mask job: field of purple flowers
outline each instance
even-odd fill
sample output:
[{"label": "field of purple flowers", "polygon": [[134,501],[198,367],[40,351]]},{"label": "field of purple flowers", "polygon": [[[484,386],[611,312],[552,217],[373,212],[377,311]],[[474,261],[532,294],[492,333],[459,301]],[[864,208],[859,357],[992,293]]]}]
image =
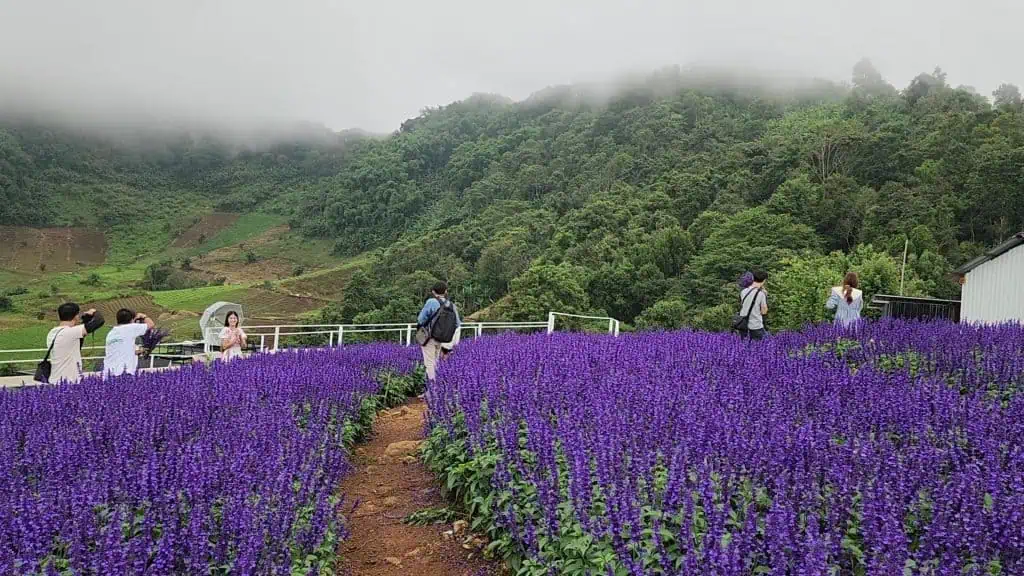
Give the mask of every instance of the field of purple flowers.
[{"label": "field of purple flowers", "polygon": [[441,476],[452,495],[472,512],[473,529],[489,533],[492,552],[508,557],[519,574],[607,575],[901,575],[1024,574],[1024,363],[1024,328],[973,328],[960,325],[881,322],[864,326],[855,335],[824,327],[748,345],[731,336],[683,332],[610,338],[576,335],[489,338],[466,346],[441,366],[438,383],[428,391],[433,430],[425,451],[426,462]]},{"label": "field of purple flowers", "polygon": [[0,391],[0,574],[73,574],[77,575],[166,574],[299,574],[332,572],[338,540],[345,535],[340,512],[347,506],[336,487],[349,468],[346,448],[367,425],[380,400],[404,398],[411,379],[382,377],[412,371],[414,354],[395,346],[367,346],[326,351],[285,352],[207,368],[201,365],[103,382],[95,378],[78,385]]}]

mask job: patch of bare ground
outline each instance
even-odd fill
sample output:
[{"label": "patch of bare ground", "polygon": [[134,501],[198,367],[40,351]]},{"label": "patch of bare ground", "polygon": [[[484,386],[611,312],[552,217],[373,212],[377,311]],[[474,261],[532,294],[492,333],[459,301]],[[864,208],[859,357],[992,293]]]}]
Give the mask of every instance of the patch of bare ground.
[{"label": "patch of bare ground", "polygon": [[148,315],[155,319],[166,313],[165,309],[156,304],[153,300],[152,296],[146,295],[132,296],[85,303],[84,308],[95,308],[102,313],[107,322],[113,324],[117,311],[123,308]]},{"label": "patch of bare ground", "polygon": [[295,263],[285,258],[261,258],[252,262],[246,262],[246,252],[253,249],[276,241],[289,231],[289,227],[285,225],[270,229],[241,243],[220,248],[192,259],[192,267],[216,277],[225,277],[228,283],[243,283],[286,278],[294,273]]},{"label": "patch of bare ground", "polygon": [[6,226],[0,226],[0,268],[32,273],[43,271],[55,272],[60,271],[73,271],[83,266],[98,265],[104,262],[107,245],[103,231],[87,228],[37,228]]},{"label": "patch of bare ground", "polygon": [[343,297],[345,288],[353,275],[359,268],[355,267],[341,267],[337,269],[285,281],[281,284],[295,294],[332,300],[339,300]]},{"label": "patch of bare ground", "polygon": [[412,574],[419,576],[460,576],[497,575],[502,573],[500,563],[485,561],[480,548],[486,543],[448,525],[414,526],[403,523],[403,517],[425,508],[443,506],[445,502],[435,478],[416,457],[417,448],[423,439],[426,405],[422,400],[412,400],[403,406],[380,414],[374,426],[374,433],[370,442],[357,448],[353,457],[356,468],[344,481],[341,488],[347,503],[359,503],[346,519],[350,538],[341,545],[340,574],[356,576],[394,576]]},{"label": "patch of bare ground", "polygon": [[222,230],[230,226],[239,219],[240,214],[226,213],[213,213],[204,216],[197,222],[182,233],[172,242],[171,246],[175,248],[197,247],[218,234]]},{"label": "patch of bare ground", "polygon": [[273,258],[263,259],[250,263],[236,258],[232,260],[213,260],[207,257],[192,259],[192,267],[196,270],[202,271],[205,275],[216,278],[224,278],[227,284],[244,284],[266,280],[275,280],[285,278],[291,275],[294,269],[294,264],[286,259]]},{"label": "patch of bare ground", "polygon": [[316,299],[294,296],[260,288],[252,288],[236,298],[240,304],[250,311],[253,316],[271,320],[286,320],[293,321],[300,314],[323,307],[326,303]]}]

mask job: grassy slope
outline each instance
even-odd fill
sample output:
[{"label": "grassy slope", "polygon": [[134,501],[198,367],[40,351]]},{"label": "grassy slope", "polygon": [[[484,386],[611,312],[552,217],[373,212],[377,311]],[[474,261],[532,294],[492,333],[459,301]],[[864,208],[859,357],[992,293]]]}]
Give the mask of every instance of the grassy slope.
[{"label": "grassy slope", "polygon": [[371,264],[372,258],[368,253],[347,260],[336,266],[280,281],[278,285],[287,292],[335,300],[340,300],[346,284],[354,272]]},{"label": "grassy slope", "polygon": [[[148,233],[130,234],[122,230],[109,233],[110,247],[107,264],[82,269],[76,272],[31,274],[0,270],[0,293],[19,288],[26,288],[29,293],[12,297],[15,310],[0,314],[0,349],[37,348],[41,346],[49,329],[55,324],[54,310],[61,302],[72,301],[84,303],[148,293],[137,288],[148,265],[165,260],[175,260],[238,245],[287,223],[281,216],[254,213],[243,215],[233,224],[195,248],[169,249],[172,238],[152,228]],[[330,254],[331,243],[326,241],[308,241],[295,234],[286,234],[275,241],[254,246],[252,250],[261,258],[278,258],[294,262],[296,267],[314,269],[335,264],[341,260]],[[210,304],[220,300],[241,301],[249,289],[263,282],[250,283],[150,293],[156,304],[171,311],[200,313]],[[175,340],[191,338],[196,319],[187,317],[170,320],[166,323],[173,331]],[[99,277],[99,283],[93,286],[88,283],[93,274]],[[91,337],[101,346],[104,330],[100,336]],[[40,312],[48,314],[44,320],[37,319]],[[301,280],[302,276],[290,280]]]},{"label": "grassy slope", "polygon": [[241,286],[225,285],[227,286],[212,286],[182,290],[150,292],[154,300],[159,306],[172,310],[181,310],[201,313],[210,305],[218,301],[228,301],[237,300],[239,295],[245,293],[248,288]]},{"label": "grassy slope", "polygon": [[166,250],[173,240],[171,232],[175,222],[192,216],[210,212],[212,208],[206,199],[189,194],[166,194],[157,205],[147,206],[149,212],[140,216],[138,221],[117,226],[105,232],[108,244],[106,260],[108,264],[132,265],[144,260],[148,260]]},{"label": "grassy slope", "polygon": [[[45,348],[47,333],[57,324],[49,323],[39,323],[13,330],[5,330],[0,341],[0,349],[8,350],[29,349],[41,349]],[[84,346],[103,346],[110,326],[105,324],[100,330],[86,338]],[[0,354],[0,360],[31,359],[41,358],[46,352],[42,352],[11,354]],[[83,355],[90,356],[98,355],[102,356],[102,350],[85,351]]]},{"label": "grassy slope", "polygon": [[241,243],[272,228],[286,223],[286,218],[281,216],[255,213],[243,214],[235,223],[224,229],[197,248],[183,250],[181,255],[194,255],[212,251],[221,248]]}]

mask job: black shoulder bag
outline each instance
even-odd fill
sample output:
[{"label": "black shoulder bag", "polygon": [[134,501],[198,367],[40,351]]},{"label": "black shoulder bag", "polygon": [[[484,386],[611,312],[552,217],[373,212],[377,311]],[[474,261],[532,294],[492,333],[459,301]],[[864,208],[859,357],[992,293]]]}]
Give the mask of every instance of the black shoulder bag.
[{"label": "black shoulder bag", "polygon": [[752,313],[753,308],[756,304],[758,295],[762,290],[759,288],[751,292],[753,296],[749,309],[745,315],[742,314],[742,310],[748,300],[741,302],[741,311],[735,315],[732,320],[732,329],[738,331],[748,330],[749,324],[749,319]]},{"label": "black shoulder bag", "polygon": [[46,384],[48,385],[52,370],[52,365],[49,359],[56,341],[63,329],[56,333],[53,340],[51,343],[43,360],[37,364],[37,367],[34,376],[34,381]]}]

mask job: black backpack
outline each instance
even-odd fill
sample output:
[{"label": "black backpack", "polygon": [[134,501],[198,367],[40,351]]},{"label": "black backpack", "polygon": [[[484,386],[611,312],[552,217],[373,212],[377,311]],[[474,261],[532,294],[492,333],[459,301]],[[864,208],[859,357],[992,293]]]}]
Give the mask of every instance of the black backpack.
[{"label": "black backpack", "polygon": [[435,313],[428,323],[428,332],[431,339],[442,344],[449,343],[453,340],[455,332],[458,328],[458,323],[456,311],[454,306],[448,299],[440,300],[440,307]]}]

